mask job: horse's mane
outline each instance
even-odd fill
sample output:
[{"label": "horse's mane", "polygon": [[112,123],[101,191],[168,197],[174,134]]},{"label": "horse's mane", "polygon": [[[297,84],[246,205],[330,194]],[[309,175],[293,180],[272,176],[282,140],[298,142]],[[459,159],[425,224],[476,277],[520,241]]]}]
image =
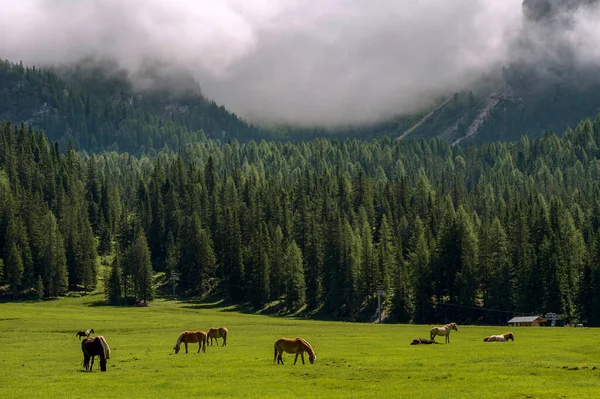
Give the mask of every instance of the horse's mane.
[{"label": "horse's mane", "polygon": [[179,347],[182,341],[184,336],[186,333],[186,331],[183,332],[179,335],[176,343],[176,347]]},{"label": "horse's mane", "polygon": [[297,339],[306,347],[310,355],[314,355],[315,353],[312,347],[307,341],[302,338],[298,337]]},{"label": "horse's mane", "polygon": [[103,336],[97,336],[97,339],[99,339],[104,351],[105,359],[110,359],[110,349],[108,344]]}]

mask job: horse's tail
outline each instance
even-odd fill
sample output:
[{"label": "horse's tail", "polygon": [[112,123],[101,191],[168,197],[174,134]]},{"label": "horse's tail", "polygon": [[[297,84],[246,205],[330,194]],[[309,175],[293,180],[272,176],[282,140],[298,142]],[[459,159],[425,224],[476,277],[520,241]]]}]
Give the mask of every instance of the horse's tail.
[{"label": "horse's tail", "polygon": [[277,356],[278,351],[277,348],[277,340],[274,345],[274,358],[273,362],[275,363]]},{"label": "horse's tail", "polygon": [[206,346],[208,339],[208,334],[204,334],[203,336],[202,343],[202,348],[204,354],[206,351]]},{"label": "horse's tail", "polygon": [[110,359],[110,349],[108,344],[103,336],[98,336],[97,338],[99,339],[101,344],[103,348],[105,359]]}]

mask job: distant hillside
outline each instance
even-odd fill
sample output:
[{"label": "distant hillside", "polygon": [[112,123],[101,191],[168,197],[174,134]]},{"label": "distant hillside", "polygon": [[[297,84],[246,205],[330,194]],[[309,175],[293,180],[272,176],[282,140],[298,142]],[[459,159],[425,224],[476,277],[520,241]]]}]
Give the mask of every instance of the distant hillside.
[{"label": "distant hillside", "polygon": [[477,142],[503,140],[513,140],[523,135],[538,136],[549,130],[562,134],[568,126],[576,125],[579,121],[589,118],[595,119],[600,110],[600,69],[597,65],[580,63],[568,37],[568,33],[574,22],[575,12],[584,7],[597,4],[599,0],[526,0],[522,3],[524,23],[520,33],[510,48],[512,62],[497,71],[486,76],[473,88],[473,92],[466,90],[440,102],[438,108],[403,132],[397,132],[396,138],[442,137],[452,143]]},{"label": "distant hillside", "polygon": [[[455,93],[451,98],[447,99],[426,118],[395,136],[403,139],[425,137],[440,137],[452,143],[514,140],[523,135],[537,137],[548,131],[553,131],[560,135],[571,125],[576,125],[579,121],[589,118],[594,119],[600,112],[600,82],[590,82],[585,88],[574,82],[542,83],[536,79],[523,78],[522,69],[504,69],[506,80],[494,90],[477,95],[470,92]],[[511,75],[520,76],[516,82],[510,80]]]},{"label": "distant hillside", "polygon": [[204,98],[196,85],[189,82],[168,82],[180,84],[176,96],[170,91],[158,89],[144,91],[134,90],[124,72],[114,71],[108,73],[102,68],[74,66],[60,71],[42,70],[0,60],[0,118],[17,123],[23,122],[43,129],[51,140],[57,140],[64,149],[70,141],[75,148],[93,151],[112,149],[135,153],[155,149],[169,148],[176,149],[188,143],[197,141],[203,136],[243,140],[258,139],[269,136],[268,132],[252,126],[217,104]]}]

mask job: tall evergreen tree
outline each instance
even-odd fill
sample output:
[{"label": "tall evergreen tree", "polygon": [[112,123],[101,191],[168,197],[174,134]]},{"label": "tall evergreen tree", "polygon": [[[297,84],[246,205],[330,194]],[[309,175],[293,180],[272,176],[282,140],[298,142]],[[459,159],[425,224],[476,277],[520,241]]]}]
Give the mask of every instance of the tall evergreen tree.
[{"label": "tall evergreen tree", "polygon": [[290,241],[286,247],[283,259],[283,264],[286,265],[285,282],[286,300],[289,307],[293,310],[301,308],[305,303],[305,282],[302,255],[300,249],[294,241]]}]

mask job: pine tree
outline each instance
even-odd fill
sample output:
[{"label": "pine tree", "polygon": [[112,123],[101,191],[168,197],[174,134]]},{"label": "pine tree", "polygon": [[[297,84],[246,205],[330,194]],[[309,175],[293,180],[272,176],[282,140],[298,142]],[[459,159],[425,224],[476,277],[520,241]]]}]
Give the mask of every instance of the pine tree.
[{"label": "pine tree", "polygon": [[408,263],[409,267],[410,295],[413,312],[413,322],[420,323],[430,322],[433,315],[431,270],[430,267],[430,253],[425,236],[424,224],[418,216],[414,228],[414,232],[409,244]]},{"label": "pine tree", "polygon": [[243,245],[240,224],[236,213],[233,209],[232,211],[226,211],[225,219],[227,223],[226,230],[226,246],[227,250],[224,253],[224,266],[225,270],[224,274],[227,286],[226,292],[228,297],[235,301],[241,301],[245,296],[244,273]]},{"label": "pine tree", "polygon": [[[478,288],[477,280],[479,245],[479,241],[470,217],[465,210],[463,206],[460,206],[457,215],[457,219],[460,237],[460,268],[457,274],[456,280],[459,303],[467,309],[474,306]],[[461,313],[466,314],[473,313],[463,309]]]},{"label": "pine tree", "polygon": [[321,233],[321,227],[317,222],[314,217],[309,218],[305,252],[304,253],[304,273],[306,281],[306,297],[307,305],[310,309],[314,309],[320,305],[323,295],[323,278],[324,256],[324,239]]},{"label": "pine tree", "polygon": [[[482,229],[482,234],[480,242],[480,274],[479,278],[481,287],[483,291],[484,307],[504,311],[509,311],[514,309],[512,302],[512,293],[515,288],[511,272],[510,257],[507,235],[498,218],[495,218],[490,226],[484,226]],[[497,322],[506,321],[496,318]]]},{"label": "pine tree", "polygon": [[379,238],[377,245],[378,274],[379,278],[377,282],[378,286],[386,292],[389,292],[391,287],[391,276],[397,275],[398,263],[396,257],[396,249],[392,240],[392,233],[388,223],[386,215],[383,215],[378,234]]},{"label": "pine tree", "polygon": [[111,269],[108,281],[105,287],[105,296],[109,304],[116,305],[120,304],[124,295],[123,291],[122,280],[122,272],[120,263],[121,261],[119,256],[117,255],[112,262]]},{"label": "pine tree", "polygon": [[[281,297],[285,289],[286,281],[286,268],[290,265],[286,265],[285,256],[287,249],[284,242],[283,232],[279,224],[275,229],[272,240],[272,253],[271,257],[272,261],[270,269],[270,274],[269,278],[271,299],[275,300]],[[302,269],[302,275],[305,273]]]},{"label": "pine tree", "polygon": [[40,257],[43,264],[41,277],[45,288],[45,296],[60,296],[66,293],[68,286],[68,277],[66,259],[63,237],[58,228],[57,222],[52,212],[48,211],[43,220],[42,230],[46,232],[40,248]]},{"label": "pine tree", "polygon": [[269,279],[270,261],[269,254],[271,249],[266,224],[262,223],[260,227],[259,231],[254,234],[251,241],[249,250],[250,254],[249,262],[251,266],[250,283],[250,291],[249,295],[252,305],[257,308],[262,308],[268,301],[270,297],[269,288]]},{"label": "pine tree", "polygon": [[182,274],[182,280],[180,283],[184,289],[197,294],[202,295],[208,292],[210,280],[214,275],[216,264],[216,258],[213,250],[212,241],[206,231],[202,228],[198,214],[196,213],[187,218],[183,226],[179,251],[180,251],[179,261],[177,269]]},{"label": "pine tree", "polygon": [[283,264],[286,265],[285,282],[286,300],[289,308],[293,310],[301,308],[305,303],[305,285],[303,265],[302,255],[300,249],[294,241],[291,241],[286,247],[283,259]]},{"label": "pine tree", "polygon": [[127,252],[127,261],[130,265],[129,267],[133,272],[134,276],[135,294],[137,301],[142,300],[145,304],[148,300],[152,300],[154,296],[154,292],[152,284],[152,266],[150,257],[150,253],[144,232],[142,229]]},{"label": "pine tree", "polygon": [[17,293],[16,292],[21,284],[23,273],[23,261],[19,250],[16,244],[13,242],[8,245],[5,255],[5,264],[4,268],[5,280],[10,286],[13,293]]},{"label": "pine tree", "polygon": [[22,286],[23,277],[26,269],[26,265],[29,249],[25,233],[25,229],[21,218],[14,217],[9,220],[5,238],[4,269],[5,280],[10,286],[14,293]]}]

